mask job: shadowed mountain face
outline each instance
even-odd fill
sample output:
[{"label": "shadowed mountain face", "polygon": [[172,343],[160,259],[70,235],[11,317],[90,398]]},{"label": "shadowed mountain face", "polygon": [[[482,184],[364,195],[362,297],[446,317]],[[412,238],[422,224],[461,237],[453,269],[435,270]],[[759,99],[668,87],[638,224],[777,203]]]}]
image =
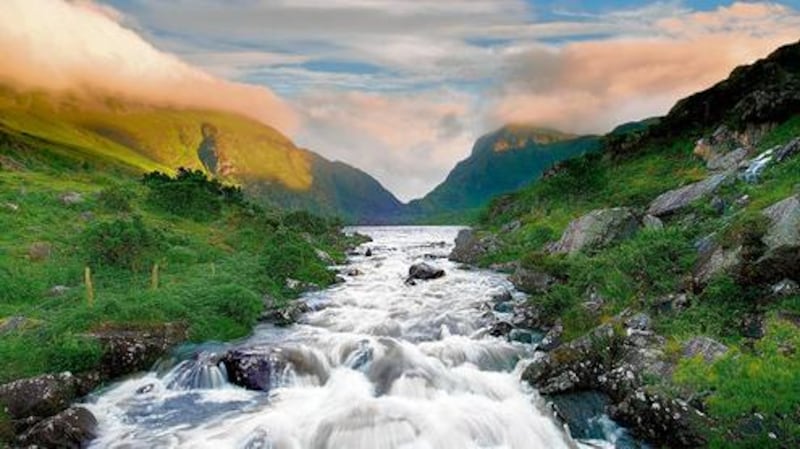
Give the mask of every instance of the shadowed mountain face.
[{"label": "shadowed mountain face", "polygon": [[341,217],[351,222],[376,221],[378,216],[391,214],[400,206],[399,201],[368,174],[341,163],[333,163],[310,151],[298,148],[280,132],[264,124],[230,113],[215,111],[179,109],[146,105],[114,98],[41,92],[21,92],[9,86],[0,86],[0,126],[10,131],[23,133],[73,148],[89,162],[100,160],[113,161],[140,171],[161,170],[169,173],[179,167],[205,170],[226,182],[241,184],[254,198],[287,208],[303,208]]},{"label": "shadowed mountain face", "polygon": [[519,125],[510,125],[477,139],[470,156],[456,165],[444,182],[423,198],[411,202],[407,209],[407,214],[419,216],[474,210],[483,206],[494,196],[516,190],[537,179],[548,169],[558,162],[599,149],[599,139],[591,136],[580,137],[551,130]]}]

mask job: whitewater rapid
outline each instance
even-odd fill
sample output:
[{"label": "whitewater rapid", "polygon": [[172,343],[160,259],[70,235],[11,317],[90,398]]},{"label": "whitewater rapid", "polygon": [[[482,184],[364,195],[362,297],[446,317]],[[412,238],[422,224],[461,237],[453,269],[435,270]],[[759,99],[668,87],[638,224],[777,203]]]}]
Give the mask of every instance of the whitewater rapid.
[{"label": "whitewater rapid", "polygon": [[[347,268],[358,272],[344,283],[301,298],[315,309],[291,327],[258,326],[250,337],[240,342],[186,347],[148,373],[129,378],[91,396],[85,405],[98,418],[98,436],[90,448],[393,449],[464,449],[477,448],[516,449],[614,446],[605,441],[575,442],[553,418],[536,392],[520,382],[520,374],[534,347],[488,335],[487,328],[498,316],[486,305],[494,295],[509,291],[517,301],[524,299],[500,273],[465,268],[446,260],[458,227],[370,227],[353,229],[375,239],[351,258]],[[268,393],[250,391],[228,384],[224,368],[214,357],[233,347],[275,347],[291,353],[303,368],[282,370],[278,385]],[[423,261],[445,269],[446,277],[411,285],[404,283],[410,264]],[[373,255],[362,255],[367,246]]]}]

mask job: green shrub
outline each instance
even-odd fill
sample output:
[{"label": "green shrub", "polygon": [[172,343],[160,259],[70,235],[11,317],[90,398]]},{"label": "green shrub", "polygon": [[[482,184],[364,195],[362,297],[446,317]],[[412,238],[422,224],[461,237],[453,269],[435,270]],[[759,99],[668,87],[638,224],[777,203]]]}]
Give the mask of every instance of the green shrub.
[{"label": "green shrub", "polygon": [[223,204],[243,205],[246,203],[242,192],[239,187],[224,185],[215,179],[209,179],[204,172],[198,170],[192,171],[181,167],[174,178],[160,172],[152,172],[145,175],[142,180],[143,184],[149,188],[148,203],[159,209],[180,216],[199,221],[209,221],[219,217],[221,213]]},{"label": "green shrub", "polygon": [[134,193],[130,190],[118,185],[117,185],[104,189],[99,193],[98,200],[101,206],[107,210],[114,212],[131,212],[131,202],[134,197]]},{"label": "green shrub", "polygon": [[283,224],[292,229],[302,232],[306,232],[313,235],[324,235],[334,228],[336,228],[341,225],[337,223],[332,223],[327,219],[310,213],[306,211],[294,211],[285,215],[283,219]]},{"label": "green shrub", "polygon": [[156,258],[158,252],[162,246],[162,236],[158,232],[147,227],[139,216],[135,216],[131,219],[120,219],[110,222],[101,222],[94,224],[87,228],[84,234],[83,241],[90,263],[96,266],[110,266],[137,271],[149,264]]}]

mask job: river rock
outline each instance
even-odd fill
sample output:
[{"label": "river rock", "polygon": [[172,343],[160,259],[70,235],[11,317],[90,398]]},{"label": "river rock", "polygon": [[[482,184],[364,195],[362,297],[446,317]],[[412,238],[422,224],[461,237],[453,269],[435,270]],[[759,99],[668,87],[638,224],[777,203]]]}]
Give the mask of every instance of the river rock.
[{"label": "river rock", "polygon": [[610,416],[620,423],[632,427],[637,435],[651,441],[657,442],[660,446],[672,448],[692,448],[703,447],[707,445],[707,441],[701,430],[708,426],[708,421],[701,413],[684,402],[655,393],[642,388],[628,395],[625,399],[608,407]]},{"label": "river rock", "polygon": [[301,300],[294,300],[287,303],[278,301],[270,295],[265,295],[262,299],[264,306],[264,310],[258,320],[262,322],[269,322],[279,326],[288,326],[296,323],[305,314],[312,310],[307,303]]},{"label": "river rock", "polygon": [[469,264],[475,264],[485,255],[496,251],[499,247],[499,243],[493,235],[478,237],[471,229],[465,229],[458,232],[455,242],[455,246],[448,257],[452,261]]},{"label": "river rock", "polygon": [[630,237],[637,231],[640,225],[638,220],[630,208],[621,208],[602,209],[594,210],[570,223],[558,242],[550,246],[550,251],[554,253],[575,253],[581,251],[601,248]]},{"label": "river rock", "polygon": [[557,282],[556,278],[542,271],[524,268],[518,266],[515,272],[509,278],[513,285],[520,291],[531,294],[539,294],[547,291]]},{"label": "river rock", "polygon": [[246,348],[236,348],[226,353],[222,358],[230,382],[246,389],[267,392],[281,385],[284,376],[291,370],[298,375],[313,376],[323,385],[327,380],[328,376],[325,362],[310,350],[300,347],[284,347],[258,346]]},{"label": "river rock", "polygon": [[488,332],[490,336],[499,337],[504,337],[509,335],[514,328],[512,324],[506,321],[497,321],[490,327]]},{"label": "river rock", "polygon": [[441,268],[435,267],[423,262],[421,263],[416,263],[409,268],[407,281],[414,280],[430,280],[440,278],[445,275],[445,271]]},{"label": "river rock", "polygon": [[65,409],[76,399],[90,392],[98,383],[82,376],[76,376],[67,371],[59,374],[48,374],[35,377],[17,380],[0,386],[0,402],[3,406],[6,414],[14,420],[23,421],[31,417],[37,417],[41,418],[55,415]]},{"label": "river rock", "polygon": [[701,181],[690,184],[680,188],[663,193],[650,203],[647,213],[657,217],[663,217],[674,213],[684,208],[694,202],[715,192],[729,177],[729,173],[719,173],[711,176]]},{"label": "river rock", "polygon": [[553,327],[549,329],[537,346],[537,350],[546,351],[544,352],[550,351],[560,345],[564,330],[562,323],[560,321],[555,323]]},{"label": "river rock", "polygon": [[47,449],[79,449],[86,446],[96,435],[95,431],[97,424],[95,416],[85,408],[76,406],[63,411],[54,416],[45,419],[36,424],[19,436],[18,440],[23,446]]},{"label": "river rock", "polygon": [[98,340],[103,348],[103,355],[100,363],[99,370],[105,378],[109,379],[149,369],[162,355],[188,338],[188,330],[184,324],[165,323],[166,324],[137,328],[109,328],[96,331],[90,335]]}]

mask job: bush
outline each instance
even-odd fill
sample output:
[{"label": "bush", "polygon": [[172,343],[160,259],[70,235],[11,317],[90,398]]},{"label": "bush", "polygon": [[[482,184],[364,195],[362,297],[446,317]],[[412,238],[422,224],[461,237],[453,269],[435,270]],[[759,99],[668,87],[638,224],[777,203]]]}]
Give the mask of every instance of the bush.
[{"label": "bush", "polygon": [[135,197],[132,191],[120,186],[113,186],[102,190],[99,194],[98,200],[101,206],[109,211],[118,212],[131,212],[131,206],[130,202]]},{"label": "bush", "polygon": [[83,240],[90,263],[99,266],[105,265],[137,271],[154,260],[157,252],[161,247],[162,236],[157,232],[148,228],[139,216],[134,216],[131,220],[118,219],[112,222],[100,222],[89,227],[85,232]]},{"label": "bush", "polygon": [[224,185],[215,179],[209,179],[203,172],[198,170],[192,171],[181,167],[174,178],[160,172],[152,172],[145,175],[142,180],[143,184],[149,188],[148,202],[157,208],[176,215],[200,221],[210,221],[220,216],[223,204],[246,205],[243,194],[239,187]]},{"label": "bush", "polygon": [[301,232],[306,232],[313,235],[322,235],[327,233],[335,224],[324,218],[310,213],[306,211],[296,211],[288,213],[284,218],[283,222],[286,226]]}]

